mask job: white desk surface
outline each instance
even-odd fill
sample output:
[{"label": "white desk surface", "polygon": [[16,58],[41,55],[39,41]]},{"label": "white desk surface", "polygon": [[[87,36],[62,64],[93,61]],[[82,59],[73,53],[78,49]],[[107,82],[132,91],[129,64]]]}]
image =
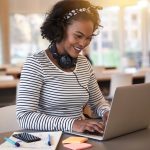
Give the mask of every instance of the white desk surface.
[{"label": "white desk surface", "polygon": [[[109,140],[105,141],[98,141],[89,139],[88,142],[89,143],[91,143],[93,145],[92,148],[87,149],[90,150],[150,150],[150,128],[148,129],[146,129],[132,133],[122,136]],[[59,143],[57,150],[65,150],[67,149],[63,147],[62,140],[72,135],[67,134],[63,134]],[[0,135],[9,137],[12,133],[13,132],[8,132],[10,133],[0,133]],[[0,143],[4,142],[4,140],[0,138]]]}]

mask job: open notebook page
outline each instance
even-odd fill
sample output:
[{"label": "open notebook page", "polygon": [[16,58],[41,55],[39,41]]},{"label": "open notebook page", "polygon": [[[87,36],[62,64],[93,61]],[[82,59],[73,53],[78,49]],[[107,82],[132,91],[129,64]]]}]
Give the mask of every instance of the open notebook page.
[{"label": "open notebook page", "polygon": [[[55,131],[53,132],[37,132],[29,133],[36,136],[37,136],[41,138],[41,140],[39,141],[28,143],[22,141],[11,136],[9,138],[14,141],[19,143],[20,145],[21,146],[17,148],[20,150],[35,150],[33,149],[40,150],[55,150],[58,144],[62,134],[62,131]],[[7,142],[2,143],[0,146],[0,150],[16,150],[17,147],[14,145],[6,141]],[[50,146],[46,143],[48,143],[48,134],[50,134],[51,140],[51,146]],[[12,134],[16,134],[21,132],[15,132]]]}]

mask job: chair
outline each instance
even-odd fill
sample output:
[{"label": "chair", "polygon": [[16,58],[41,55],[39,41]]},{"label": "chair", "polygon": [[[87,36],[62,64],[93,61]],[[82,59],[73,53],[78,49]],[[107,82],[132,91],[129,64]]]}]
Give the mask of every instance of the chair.
[{"label": "chair", "polygon": [[6,75],[6,68],[0,67],[0,75]]},{"label": "chair", "polygon": [[99,73],[100,74],[105,70],[104,66],[94,66],[93,69],[94,72],[96,77],[99,77]]},{"label": "chair", "polygon": [[94,73],[95,72],[99,72],[97,73],[104,71],[105,69],[105,67],[103,66],[93,66]]},{"label": "chair", "polygon": [[17,84],[19,81],[20,80],[14,79],[15,78],[11,75],[0,75],[0,107],[2,107],[10,105],[15,105],[16,103],[16,88]]},{"label": "chair", "polygon": [[16,103],[16,87],[12,87],[8,88],[0,88],[0,108],[3,107],[13,105],[17,104]]},{"label": "chair", "polygon": [[120,73],[116,73],[112,75],[111,74],[111,78],[110,89],[109,96],[104,98],[106,98],[106,99],[110,100],[114,97],[115,91],[117,87],[131,85],[132,83],[132,74]]},{"label": "chair", "polygon": [[149,83],[150,81],[150,71],[148,72],[146,72],[145,75],[145,83]]},{"label": "chair", "polygon": [[0,125],[0,133],[9,131],[13,131],[20,130],[19,124],[17,123],[16,112],[16,105],[10,105],[12,106],[8,106],[0,108],[0,120],[1,118]]}]

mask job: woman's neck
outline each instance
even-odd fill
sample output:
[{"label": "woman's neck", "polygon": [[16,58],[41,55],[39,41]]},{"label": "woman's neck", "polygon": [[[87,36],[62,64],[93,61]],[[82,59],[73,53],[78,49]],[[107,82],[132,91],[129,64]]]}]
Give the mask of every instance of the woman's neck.
[{"label": "woman's neck", "polygon": [[60,69],[66,72],[73,72],[75,69],[75,67],[64,69],[66,68],[61,68],[59,65],[57,60],[53,58],[53,57],[49,49],[47,49],[45,50],[47,55],[49,58],[53,63],[54,64]]}]

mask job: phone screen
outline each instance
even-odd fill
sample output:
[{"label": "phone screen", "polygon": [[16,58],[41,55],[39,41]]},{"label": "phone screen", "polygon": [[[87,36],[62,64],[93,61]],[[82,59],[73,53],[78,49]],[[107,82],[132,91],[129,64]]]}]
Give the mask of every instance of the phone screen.
[{"label": "phone screen", "polygon": [[12,136],[14,137],[28,143],[31,142],[33,142],[41,140],[42,139],[38,137],[25,132],[21,133],[15,134]]}]

